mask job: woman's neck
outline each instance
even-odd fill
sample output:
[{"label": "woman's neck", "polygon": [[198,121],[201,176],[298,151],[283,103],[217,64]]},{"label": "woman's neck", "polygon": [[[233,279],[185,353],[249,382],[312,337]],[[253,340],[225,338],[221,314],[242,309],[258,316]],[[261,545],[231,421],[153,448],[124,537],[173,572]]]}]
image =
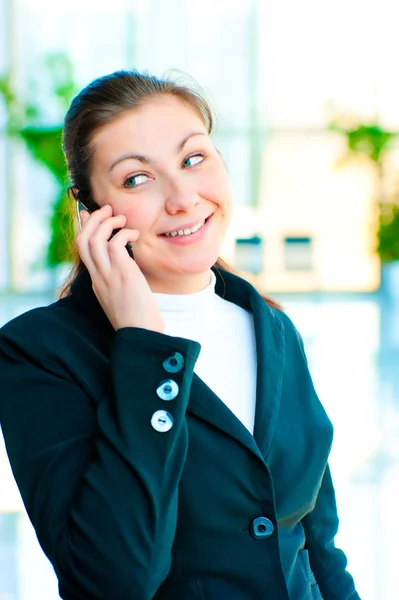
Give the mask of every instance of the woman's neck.
[{"label": "woman's neck", "polygon": [[211,271],[210,269],[203,273],[190,276],[177,276],[173,278],[163,280],[146,277],[150,288],[153,293],[163,294],[180,295],[193,294],[204,289],[209,285],[211,278]]}]

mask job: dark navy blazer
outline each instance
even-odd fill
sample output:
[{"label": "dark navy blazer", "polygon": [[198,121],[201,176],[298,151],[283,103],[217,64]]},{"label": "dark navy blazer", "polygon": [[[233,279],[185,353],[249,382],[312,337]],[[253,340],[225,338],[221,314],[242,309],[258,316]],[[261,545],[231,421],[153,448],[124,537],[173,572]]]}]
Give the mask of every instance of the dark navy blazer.
[{"label": "dark navy blazer", "polygon": [[[253,437],[213,391],[193,372],[201,346],[194,341],[135,328],[123,328],[115,333],[94,296],[88,272],[81,273],[68,297],[14,319],[0,330],[0,420],[12,469],[41,546],[52,563],[59,581],[60,596],[66,600],[349,600],[359,600],[343,552],[333,545],[338,523],[334,491],[327,462],[332,440],[332,426],[315,393],[299,333],[285,314],[269,307],[249,282],[216,268],[216,293],[253,313],[256,337],[257,361],[256,415]],[[168,411],[173,427],[162,433],[150,422],[157,411]],[[167,402],[159,394],[159,387],[171,379],[178,395]]]}]

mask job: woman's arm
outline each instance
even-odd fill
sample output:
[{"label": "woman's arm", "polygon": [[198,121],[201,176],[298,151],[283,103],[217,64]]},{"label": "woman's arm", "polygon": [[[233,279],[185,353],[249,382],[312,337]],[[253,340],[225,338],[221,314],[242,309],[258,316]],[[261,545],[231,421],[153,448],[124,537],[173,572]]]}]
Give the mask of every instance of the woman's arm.
[{"label": "woman's arm", "polygon": [[302,520],[306,536],[306,545],[309,552],[310,564],[324,600],[360,600],[355,588],[351,575],[346,571],[347,559],[343,551],[335,547],[334,539],[337,533],[339,524],[334,489],[329,466],[327,465],[314,509]]},{"label": "woman's arm", "polygon": [[[168,573],[177,514],[177,489],[185,461],[188,440],[185,415],[195,363],[200,347],[197,343],[137,328],[125,328],[117,330],[110,360],[113,388],[109,398],[102,399],[96,408],[83,388],[76,383],[63,365],[26,349],[25,341],[29,335],[37,335],[37,330],[30,332],[25,319],[20,327],[15,323],[0,331],[0,377],[1,385],[0,420],[12,469],[28,513],[44,551],[52,563],[62,586],[84,600],[150,600]],[[173,428],[163,433],[151,427],[151,417],[157,410],[167,410],[174,418]],[[179,393],[175,399],[167,402],[158,397],[156,391],[161,381],[170,378],[179,385]],[[184,368],[172,375],[164,370],[163,362],[177,351],[184,357]]]}]

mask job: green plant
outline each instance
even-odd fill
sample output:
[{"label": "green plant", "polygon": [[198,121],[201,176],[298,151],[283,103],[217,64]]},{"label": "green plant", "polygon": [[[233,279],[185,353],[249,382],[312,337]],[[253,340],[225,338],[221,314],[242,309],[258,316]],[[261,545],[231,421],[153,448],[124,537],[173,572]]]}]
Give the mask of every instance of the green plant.
[{"label": "green plant", "polygon": [[399,205],[392,203],[381,208],[379,219],[379,226],[377,234],[377,251],[380,257],[383,262],[390,262],[395,260],[399,260]]},{"label": "green plant", "polygon": [[348,158],[354,155],[367,157],[376,167],[383,166],[384,160],[392,144],[398,133],[385,130],[376,122],[369,124],[359,124],[354,127],[344,127],[336,122],[330,123],[330,130],[335,131],[342,134],[346,137],[347,145]]},{"label": "green plant", "polygon": [[367,124],[360,123],[353,126],[345,126],[342,122],[346,119],[342,118],[335,120],[330,124],[329,129],[344,135],[346,139],[347,153],[340,162],[344,162],[354,156],[366,158],[371,166],[376,171],[377,183],[376,200],[379,212],[378,222],[376,250],[382,262],[387,262],[399,259],[399,206],[396,195],[389,198],[384,190],[385,162],[393,143],[398,136],[397,132],[385,130],[377,121]]},{"label": "green plant", "polygon": [[[49,90],[46,98],[45,107],[37,98],[36,93],[38,82],[34,81],[29,84],[30,93],[27,98],[15,91],[10,74],[0,77],[0,96],[3,100],[7,116],[7,127],[6,132],[8,136],[23,140],[32,158],[46,168],[52,175],[57,188],[50,224],[51,231],[49,244],[47,250],[47,264],[52,267],[68,262],[73,232],[73,220],[70,215],[69,201],[66,193],[67,173],[65,161],[61,146],[62,122],[63,116],[77,90],[74,81],[72,65],[67,57],[61,54],[53,54],[46,58],[43,65],[43,73],[38,74],[38,80],[41,74],[41,86],[44,80],[48,84]],[[48,123],[46,115],[49,104],[56,115],[56,123]]]}]

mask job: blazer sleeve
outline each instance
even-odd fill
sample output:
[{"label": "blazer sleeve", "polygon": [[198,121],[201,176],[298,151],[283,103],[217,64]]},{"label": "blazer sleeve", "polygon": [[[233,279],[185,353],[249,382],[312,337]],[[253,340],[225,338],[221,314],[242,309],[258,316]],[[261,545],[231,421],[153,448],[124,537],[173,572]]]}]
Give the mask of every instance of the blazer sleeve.
[{"label": "blazer sleeve", "polygon": [[302,520],[306,536],[306,545],[309,552],[309,558],[312,569],[324,600],[360,600],[359,596],[356,591],[353,579],[346,569],[347,559],[343,551],[335,547],[334,539],[338,530],[339,521],[337,513],[335,494],[329,465],[327,465],[314,509]]},{"label": "blazer sleeve", "polygon": [[[125,328],[116,332],[110,358],[112,385],[110,394],[95,404],[61,360],[34,353],[26,344],[29,328],[5,327],[0,333],[0,378],[1,384],[0,421],[11,466],[25,506],[42,548],[53,565],[59,580],[60,590],[68,589],[68,596],[90,600],[150,599],[169,573],[177,516],[178,486],[186,458],[188,437],[185,415],[195,363],[200,350],[198,343],[136,328]],[[175,422],[170,430],[162,433],[151,427],[151,417],[157,410],[167,410]],[[174,400],[166,402],[157,396],[156,391],[161,381],[170,378],[178,384],[179,392]],[[172,376],[163,366],[164,360],[179,352],[184,360],[184,367]]]}]

